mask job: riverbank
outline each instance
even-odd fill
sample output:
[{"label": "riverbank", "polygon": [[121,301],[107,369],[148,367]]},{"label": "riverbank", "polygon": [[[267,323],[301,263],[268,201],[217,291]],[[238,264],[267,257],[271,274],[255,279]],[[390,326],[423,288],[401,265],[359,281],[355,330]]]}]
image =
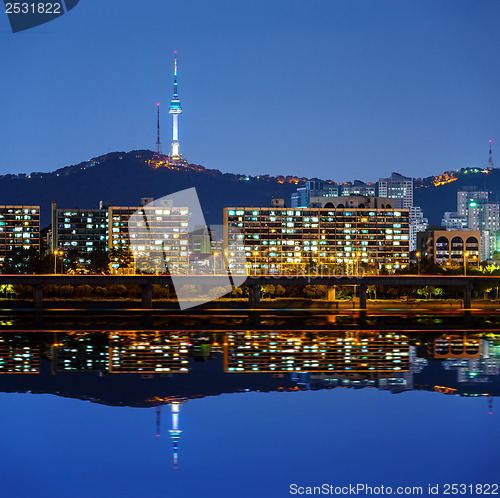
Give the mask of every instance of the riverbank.
[{"label": "riverbank", "polygon": [[[125,298],[63,298],[45,297],[43,303],[43,309],[131,309],[142,308],[141,299]],[[271,299],[261,298],[258,309],[310,309],[333,310],[356,310],[360,309],[359,299],[329,301],[324,299],[284,298],[275,298]],[[388,309],[392,310],[433,309],[445,310],[449,309],[458,310],[463,308],[463,301],[452,299],[436,299],[432,300],[420,299],[408,301],[384,299],[374,300],[367,299],[367,310],[373,309],[378,310]],[[196,309],[249,309],[248,299],[222,298],[196,306]],[[33,308],[33,301],[29,299],[0,299],[0,309],[26,309]],[[481,309],[500,310],[500,300],[472,300],[471,309]],[[170,299],[153,299],[152,305],[153,309],[159,309],[174,310],[179,309],[177,301]]]}]

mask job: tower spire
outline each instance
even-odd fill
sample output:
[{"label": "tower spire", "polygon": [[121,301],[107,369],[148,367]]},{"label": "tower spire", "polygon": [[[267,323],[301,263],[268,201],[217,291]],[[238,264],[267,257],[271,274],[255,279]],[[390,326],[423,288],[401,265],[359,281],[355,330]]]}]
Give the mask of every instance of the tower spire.
[{"label": "tower spire", "polygon": [[158,155],[162,155],[161,143],[160,138],[160,103],[157,103],[157,137],[156,148],[156,152]]},{"label": "tower spire", "polygon": [[489,153],[488,168],[493,168],[492,152],[492,141],[490,138],[489,143]]},{"label": "tower spire", "polygon": [[174,51],[174,76],[173,97],[172,97],[169,109],[169,113],[172,114],[173,122],[173,128],[171,150],[171,159],[174,163],[181,161],[181,156],[179,152],[178,120],[179,115],[182,113],[182,109],[179,97],[178,96],[178,86],[177,77],[178,73],[177,64],[177,51]]}]

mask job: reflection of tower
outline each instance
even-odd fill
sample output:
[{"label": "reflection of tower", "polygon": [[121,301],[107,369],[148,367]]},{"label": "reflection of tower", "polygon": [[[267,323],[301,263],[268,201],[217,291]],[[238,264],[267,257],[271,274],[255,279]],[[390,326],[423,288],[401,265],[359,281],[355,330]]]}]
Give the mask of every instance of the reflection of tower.
[{"label": "reflection of tower", "polygon": [[178,444],[180,437],[182,434],[182,430],[180,430],[178,426],[179,422],[179,415],[181,403],[177,401],[171,403],[172,423],[172,428],[169,432],[173,442],[173,459],[174,469],[177,469],[178,455]]},{"label": "reflection of tower", "polygon": [[493,414],[493,397],[492,395],[488,395],[488,414],[491,415]]},{"label": "reflection of tower", "polygon": [[178,96],[177,79],[177,51],[175,51],[174,64],[174,83],[173,96],[170,104],[169,113],[172,114],[173,120],[173,126],[172,143],[171,156],[174,161],[180,159],[179,147],[178,128],[178,118],[182,111],[180,100]]}]

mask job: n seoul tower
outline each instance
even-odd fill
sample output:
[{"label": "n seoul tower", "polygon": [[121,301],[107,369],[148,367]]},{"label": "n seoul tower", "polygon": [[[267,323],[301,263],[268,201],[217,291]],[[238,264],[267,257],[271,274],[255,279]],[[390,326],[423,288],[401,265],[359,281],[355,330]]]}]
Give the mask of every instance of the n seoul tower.
[{"label": "n seoul tower", "polygon": [[181,162],[181,156],[179,152],[178,123],[178,118],[182,111],[180,100],[178,96],[177,69],[177,51],[174,51],[174,81],[173,96],[170,104],[169,111],[173,118],[173,132],[172,137],[171,160],[174,162]]}]

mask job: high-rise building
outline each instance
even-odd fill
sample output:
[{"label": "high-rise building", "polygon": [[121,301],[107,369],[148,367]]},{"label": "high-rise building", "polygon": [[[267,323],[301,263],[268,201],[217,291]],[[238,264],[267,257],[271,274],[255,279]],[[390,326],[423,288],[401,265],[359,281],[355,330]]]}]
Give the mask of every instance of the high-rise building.
[{"label": "high-rise building", "polygon": [[310,198],[313,197],[322,195],[324,186],[324,182],[317,180],[311,180],[306,182],[306,186],[304,187],[298,188],[296,192],[291,194],[291,207],[309,207]]},{"label": "high-rise building", "polygon": [[429,224],[428,219],[424,217],[422,210],[419,206],[412,206],[409,210],[409,218],[410,240],[410,251],[415,251],[417,243],[417,233],[422,232],[426,230]]},{"label": "high-rise building", "polygon": [[[141,262],[141,270],[150,271],[154,265],[155,271],[165,272],[165,262],[171,270],[188,263],[189,255],[188,241],[189,237],[189,211],[187,207],[173,207],[167,202],[151,206],[147,205],[153,199],[143,198],[144,206],[111,206],[98,209],[57,209],[55,202],[52,203],[52,216],[54,229],[52,239],[52,250],[75,248],[81,257],[80,263],[85,266],[92,251],[99,250],[125,249],[131,251],[135,257],[136,263]],[[137,222],[133,233],[129,229],[129,222],[132,215],[136,215]],[[112,267],[117,266],[112,262]]]},{"label": "high-rise building", "polygon": [[310,181],[306,182],[306,186],[298,188],[296,192],[291,194],[291,207],[311,207],[311,198],[322,197],[327,197],[350,196],[354,195],[358,196],[373,197],[376,193],[376,188],[374,184],[367,184],[356,179],[353,183],[344,183],[339,185],[327,183],[320,181]]},{"label": "high-rise building", "polygon": [[371,197],[376,195],[376,186],[373,184],[367,184],[356,179],[353,183],[343,184],[339,185],[339,195],[344,196],[359,195],[367,197]]},{"label": "high-rise building", "polygon": [[468,217],[464,215],[461,215],[457,212],[445,212],[441,224],[448,230],[466,230],[468,227]]},{"label": "high-rise building", "polygon": [[302,208],[232,207],[224,209],[225,233],[224,247],[234,244],[237,249],[228,254],[229,268],[233,271],[242,270],[237,267],[243,255],[246,255],[247,269],[250,274],[280,274],[304,272],[311,264],[317,266],[358,265],[365,263],[381,269],[393,270],[406,267],[409,263],[409,211],[383,207],[339,206],[331,207],[319,208]]},{"label": "high-rise building", "polygon": [[413,206],[413,179],[405,177],[400,174],[393,172],[390,178],[380,178],[378,184],[378,195],[381,197],[389,197],[397,199],[394,207],[408,209]]},{"label": "high-rise building", "polygon": [[460,188],[457,192],[457,211],[458,215],[463,216],[468,216],[469,205],[473,202],[488,202],[488,191],[484,190],[481,190],[474,186],[467,186]]},{"label": "high-rise building", "polygon": [[[170,271],[175,271],[178,267],[189,264],[189,209],[185,207],[171,207],[167,201],[163,206],[119,207],[113,206],[109,208],[109,235],[108,239],[109,249],[127,248],[134,254],[136,263],[144,271],[150,271],[154,269],[160,272],[164,272],[166,263]],[[133,214],[141,219],[136,223],[135,230],[131,233],[129,229],[129,221]]]},{"label": "high-rise building", "polygon": [[481,261],[492,259],[497,248],[496,245],[497,233],[500,229],[500,208],[499,204],[495,204],[471,201],[468,207],[468,227],[472,230],[480,230],[483,239],[481,255]]},{"label": "high-rise building", "polygon": [[92,251],[99,250],[107,250],[109,232],[108,217],[108,209],[57,209],[54,201],[52,205],[52,217],[55,222],[53,231],[52,244],[52,251],[59,249],[69,250],[70,249],[75,249],[81,258],[81,263],[85,263],[86,259]]},{"label": "high-rise building", "polygon": [[35,248],[38,252],[40,249],[40,206],[35,206],[15,205],[17,206],[2,205],[0,208],[0,262],[4,261],[9,252],[16,248],[21,248],[28,249]]}]

